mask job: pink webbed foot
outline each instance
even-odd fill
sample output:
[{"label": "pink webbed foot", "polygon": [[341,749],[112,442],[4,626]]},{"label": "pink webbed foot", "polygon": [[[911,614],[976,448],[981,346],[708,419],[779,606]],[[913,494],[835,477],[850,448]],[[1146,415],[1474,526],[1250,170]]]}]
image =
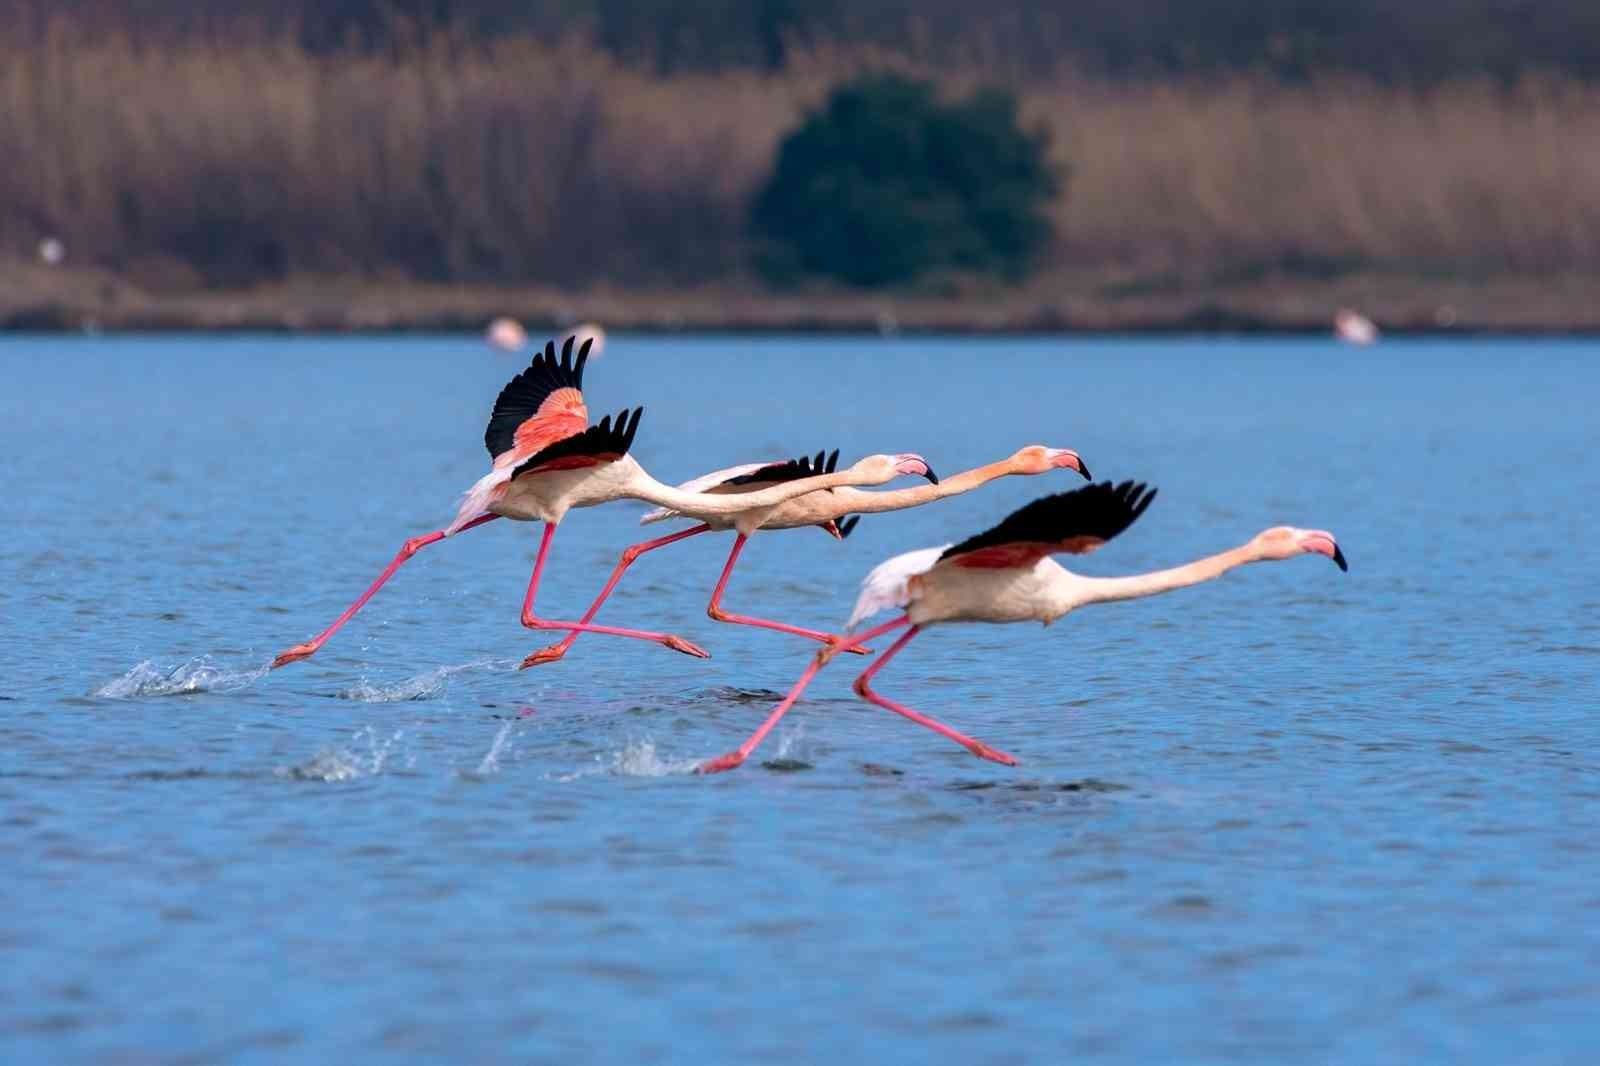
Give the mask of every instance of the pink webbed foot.
[{"label": "pink webbed foot", "polygon": [[745,756],[738,751],[734,751],[706,761],[697,768],[697,773],[704,774],[711,774],[736,769],[745,761]]},{"label": "pink webbed foot", "polygon": [[980,758],[985,759],[1009,766],[1015,766],[1019,763],[1014,757],[1002,751],[993,748],[979,741],[972,741],[966,746],[971,753]]},{"label": "pink webbed foot", "polygon": [[566,649],[562,644],[558,643],[537,650],[527,656],[519,665],[518,669],[524,669],[544,663],[558,660],[564,657]]},{"label": "pink webbed foot", "polygon": [[663,645],[674,650],[693,657],[708,659],[712,657],[710,653],[692,643],[674,635],[668,634],[662,640]]},{"label": "pink webbed foot", "polygon": [[[535,651],[527,656],[519,665],[519,669],[524,669],[563,658],[568,647],[560,642]],[[663,646],[690,656],[707,659],[711,658],[711,654],[693,643],[671,634],[660,637],[659,641]]]},{"label": "pink webbed foot", "polygon": [[280,653],[276,656],[270,669],[275,669],[294,662],[311,657],[318,649],[316,645],[310,642],[306,642],[295,646]]}]

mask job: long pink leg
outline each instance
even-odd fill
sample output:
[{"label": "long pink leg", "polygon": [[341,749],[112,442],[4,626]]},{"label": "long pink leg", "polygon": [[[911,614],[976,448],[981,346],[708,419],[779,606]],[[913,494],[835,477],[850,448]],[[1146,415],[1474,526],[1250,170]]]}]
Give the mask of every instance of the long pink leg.
[{"label": "long pink leg", "polygon": [[[523,625],[534,629],[600,633],[654,642],[695,657],[710,658],[705,651],[675,635],[576,622],[556,621],[539,618],[534,613],[534,604],[538,585],[555,529],[554,523],[547,523],[522,609],[521,620]],[[531,665],[525,660],[522,666]]]},{"label": "long pink leg", "polygon": [[1011,766],[1017,765],[1017,760],[1008,754],[969,737],[935,720],[885,698],[871,690],[869,683],[873,675],[884,666],[920,632],[919,628],[913,627],[903,635],[857,678],[853,685],[854,691],[869,702],[899,714],[960,744],[976,756]]},{"label": "long pink leg", "polygon": [[790,691],[752,735],[737,750],[702,763],[697,771],[708,774],[733,769],[741,765],[777,724],[803,692],[817,672],[837,653],[910,623],[909,617],[902,616],[856,636],[837,638],[814,656],[810,664]]},{"label": "long pink leg", "polygon": [[[612,592],[625,572],[640,555],[653,550],[710,530],[708,525],[702,524],[677,533],[631,546],[623,552],[608,581],[580,620],[580,624],[587,624],[595,617],[602,604]],[[559,642],[531,653],[521,664],[524,668],[562,658],[581,632],[575,630]]]},{"label": "long pink leg", "polygon": [[[422,548],[445,538],[445,531],[439,530],[407,540],[389,565],[360,597],[325,630],[313,640],[299,644],[277,655],[272,665],[274,669],[311,656],[352,617],[356,614],[399,568]],[[501,516],[493,514],[487,514],[474,519],[462,526],[458,533],[486,523]]]},{"label": "long pink leg", "polygon": [[[721,607],[721,599],[730,578],[731,573],[747,539],[746,535],[740,534],[735,541],[729,557],[709,603],[707,613],[713,620],[735,624],[764,628],[806,637],[828,645],[839,639],[835,635],[778,622],[725,612]],[[853,644],[844,649],[856,654],[869,655],[872,649]]]}]

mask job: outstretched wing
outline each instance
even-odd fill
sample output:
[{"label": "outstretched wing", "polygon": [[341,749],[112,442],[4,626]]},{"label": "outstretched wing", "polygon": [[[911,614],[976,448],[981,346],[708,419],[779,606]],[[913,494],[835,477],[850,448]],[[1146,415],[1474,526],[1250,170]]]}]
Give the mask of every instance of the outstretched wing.
[{"label": "outstretched wing", "polygon": [[830,454],[820,450],[814,458],[802,457],[766,465],[730,478],[721,484],[744,487],[742,491],[754,491],[758,488],[834,472],[840,452],[836,449]]},{"label": "outstretched wing", "polygon": [[623,409],[614,417],[607,415],[597,424],[542,449],[514,468],[510,478],[514,479],[526,473],[576,468],[617,461],[627,454],[635,435],[642,412],[642,406],[631,410]]},{"label": "outstretched wing", "polygon": [[973,568],[1028,567],[1052,553],[1087,554],[1124,531],[1143,513],[1157,493],[1142,483],[1126,481],[1114,486],[1109,481],[1087,486],[1074,491],[1043,497],[1019,509],[993,528],[946,549],[938,561],[942,564]]},{"label": "outstretched wing", "polygon": [[[699,493],[724,493],[757,491],[771,485],[834,472],[840,452],[836,449],[830,454],[819,452],[814,459],[806,457],[795,459],[746,464],[707,474],[678,486],[681,491]],[[640,525],[671,519],[678,516],[678,512],[668,508],[656,508],[641,516]]]},{"label": "outstretched wing", "polygon": [[909,582],[912,577],[926,572],[936,564],[948,546],[941,546],[908,552],[891,558],[875,567],[863,580],[860,593],[847,624],[847,629],[852,629],[867,618],[892,607],[906,607],[909,603]]},{"label": "outstretched wing", "polygon": [[512,379],[499,394],[486,429],[485,444],[492,457],[492,469],[465,493],[455,519],[446,529],[447,535],[458,531],[503,496],[511,479],[524,473],[599,464],[619,460],[631,444],[643,408],[621,412],[613,423],[609,415],[596,426],[587,426],[587,411],[581,391],[582,373],[593,341],[585,341],[573,359],[574,337],[568,337],[558,361],[553,340],[533,358],[529,368]]},{"label": "outstretched wing", "polygon": [[582,375],[592,342],[586,340],[573,360],[574,337],[567,338],[558,362],[553,340],[533,358],[529,367],[510,381],[497,397],[485,434],[485,443],[496,469],[519,465],[556,443],[582,433],[587,425],[588,415],[582,392]]}]

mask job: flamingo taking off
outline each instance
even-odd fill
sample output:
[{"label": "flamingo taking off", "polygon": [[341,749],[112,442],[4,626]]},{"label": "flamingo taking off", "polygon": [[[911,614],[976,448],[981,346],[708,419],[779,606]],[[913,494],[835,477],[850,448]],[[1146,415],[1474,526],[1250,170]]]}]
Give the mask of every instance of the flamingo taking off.
[{"label": "flamingo taking off", "polygon": [[453,522],[446,528],[406,540],[393,560],[365,592],[321,634],[276,656],[274,668],[311,656],[356,613],[397,570],[423,547],[501,517],[544,523],[545,528],[522,609],[522,623],[532,629],[598,632],[654,642],[695,657],[710,657],[703,649],[675,635],[539,618],[533,611],[537,588],[555,529],[569,510],[621,499],[640,499],[704,520],[729,518],[742,533],[756,529],[775,506],[806,492],[839,487],[882,484],[902,474],[921,475],[928,469],[925,459],[912,453],[867,456],[845,471],[795,480],[745,496],[702,494],[673,489],[650,476],[629,454],[643,409],[626,410],[590,426],[581,383],[589,346],[586,342],[573,360],[573,338],[568,337],[559,362],[552,341],[502,390],[495,404],[484,438],[493,468],[468,491]]},{"label": "flamingo taking off", "polygon": [[[845,516],[901,510],[959,495],[1003,476],[1044,474],[1057,469],[1073,469],[1087,479],[1090,473],[1076,451],[1030,444],[1005,459],[960,473],[941,482],[929,469],[925,474],[929,484],[913,488],[882,492],[864,492],[848,488],[809,493],[778,506],[758,528],[764,530],[818,527],[840,540],[845,538],[859,519]],[[838,455],[837,449],[825,458],[821,451],[813,460],[804,457],[786,462],[754,463],[713,472],[679,486],[683,492],[747,495],[786,481],[833,471]],[[773,621],[724,612],[720,602],[749,535],[740,531],[735,540],[706,610],[713,620],[774,630],[829,643],[835,635]],[[624,551],[605,586],[580,621],[590,623],[625,572],[640,555],[703,533],[733,529],[731,519],[712,519],[668,536],[635,544]],[[561,641],[531,654],[522,665],[529,666],[562,658],[579,634],[574,630]],[[642,525],[682,517],[681,512],[660,507],[639,519]],[[852,645],[850,652],[865,653],[867,649]]]},{"label": "flamingo taking off", "polygon": [[873,692],[869,681],[926,626],[954,622],[1052,622],[1084,605],[1149,596],[1208,581],[1246,563],[1286,559],[1309,553],[1327,555],[1343,571],[1347,561],[1331,532],[1282,526],[1265,530],[1242,546],[1178,567],[1119,579],[1087,577],[1070,572],[1049,557],[1056,553],[1087,554],[1126,530],[1154,500],[1156,490],[1127,481],[1115,486],[1105,482],[1033,501],[989,530],[960,543],[910,552],[885,561],[866,576],[847,629],[892,606],[905,609],[899,617],[822,649],[783,700],[741,748],[702,764],[701,772],[715,772],[739,767],[784,715],[832,655],[902,627],[910,627],[854,682],[854,691],[865,700],[906,717],[966,747],[973,755],[1008,765],[1017,764],[1011,756]]}]

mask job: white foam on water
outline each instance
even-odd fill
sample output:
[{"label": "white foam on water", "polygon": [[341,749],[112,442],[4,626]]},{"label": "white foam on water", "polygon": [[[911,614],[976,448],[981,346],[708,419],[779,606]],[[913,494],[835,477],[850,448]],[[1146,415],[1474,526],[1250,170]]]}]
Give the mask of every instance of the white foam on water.
[{"label": "white foam on water", "polygon": [[777,739],[775,759],[798,759],[801,757],[794,751],[803,741],[805,737],[805,724],[797,724],[796,726],[781,733]]},{"label": "white foam on water", "polygon": [[674,774],[694,773],[701,760],[697,759],[664,759],[658,754],[654,741],[647,738],[631,741],[619,752],[613,754],[611,764],[608,768],[611,773],[624,776],[659,777]]},{"label": "white foam on water", "polygon": [[449,678],[458,673],[476,669],[500,670],[511,668],[511,660],[477,660],[466,664],[440,667],[388,685],[375,685],[363,679],[353,686],[335,694],[340,698],[369,703],[380,703],[425,700],[438,696],[447,689]]},{"label": "white foam on water", "polygon": [[661,777],[678,774],[693,774],[702,760],[696,758],[682,759],[663,758],[658,752],[652,739],[646,737],[629,741],[621,750],[594,756],[594,764],[565,774],[554,775],[553,779],[563,783],[600,774],[635,777]]},{"label": "white foam on water", "polygon": [[103,698],[124,699],[146,696],[166,696],[202,692],[234,692],[244,689],[266,675],[270,667],[265,665],[252,671],[237,671],[224,669],[204,655],[172,667],[159,666],[154,660],[144,660],[121,676],[100,686],[92,695]]},{"label": "white foam on water", "polygon": [[[396,730],[387,736],[381,736],[371,725],[354,732],[349,746],[342,748],[322,748],[304,764],[278,770],[280,775],[303,780],[314,780],[326,782],[342,782],[382,774],[391,761],[395,746],[404,737],[404,730]],[[404,765],[408,768],[414,765],[415,755],[407,755]]]},{"label": "white foam on water", "polygon": [[486,776],[499,772],[499,758],[505,749],[513,727],[513,722],[508,721],[503,724],[496,734],[487,753],[486,753],[474,773]]}]

